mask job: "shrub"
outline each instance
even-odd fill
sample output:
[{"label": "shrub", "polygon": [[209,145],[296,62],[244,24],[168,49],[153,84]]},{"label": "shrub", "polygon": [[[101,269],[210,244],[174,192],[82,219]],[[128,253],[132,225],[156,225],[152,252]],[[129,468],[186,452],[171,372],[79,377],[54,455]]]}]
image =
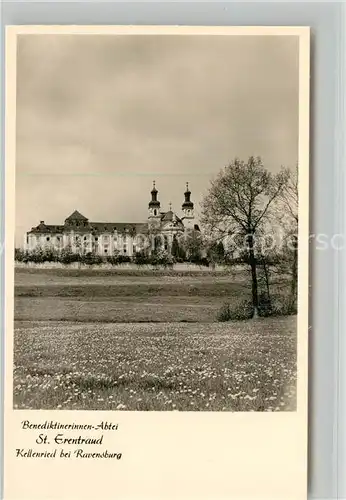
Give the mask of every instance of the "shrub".
[{"label": "shrub", "polygon": [[146,265],[150,263],[150,259],[149,258],[143,251],[139,251],[138,253],[137,251],[134,257],[134,263],[140,266],[142,265]]},{"label": "shrub", "polygon": [[253,316],[254,311],[252,301],[249,299],[243,299],[230,308],[230,320],[247,320],[252,318]]},{"label": "shrub", "polygon": [[15,256],[14,254],[15,261],[19,262],[23,262],[24,260],[25,253],[22,249],[18,248],[15,248]]},{"label": "shrub", "polygon": [[127,263],[131,262],[131,258],[129,256],[125,255],[118,255],[120,256],[116,257],[117,261],[117,264]]},{"label": "shrub", "polygon": [[55,262],[59,261],[59,257],[56,251],[52,248],[49,248],[45,250],[43,256],[43,261],[46,262]]},{"label": "shrub", "polygon": [[31,257],[29,251],[25,251],[22,259],[22,262],[27,263],[29,263],[31,261]]},{"label": "shrub", "polygon": [[287,296],[279,295],[275,295],[272,299],[272,311],[271,315],[274,316],[284,316],[293,315],[297,314],[297,308],[296,304],[292,304],[291,298]]},{"label": "shrub", "polygon": [[94,265],[98,265],[102,263],[103,262],[101,256],[92,252],[89,252],[87,253],[81,257],[81,261],[82,263],[90,266]]},{"label": "shrub", "polygon": [[68,264],[75,262],[76,262],[76,255],[69,251],[64,249],[61,253],[60,255],[59,262],[60,262],[67,265]]},{"label": "shrub", "polygon": [[183,263],[185,262],[184,258],[180,257],[175,257],[175,262],[178,263]]},{"label": "shrub", "polygon": [[159,252],[155,252],[150,256],[149,261],[149,263],[154,266],[159,266],[164,267],[164,268],[173,266],[174,262],[174,258],[165,251],[157,251]]},{"label": "shrub", "polygon": [[224,304],[223,305],[220,309],[217,314],[217,321],[220,322],[226,322],[230,320],[230,307],[228,303]]},{"label": "shrub", "polygon": [[117,265],[119,264],[118,260],[118,256],[114,255],[108,255],[106,258],[106,262],[112,265]]},{"label": "shrub", "polygon": [[43,263],[45,260],[45,255],[43,249],[39,247],[38,247],[30,254],[29,258],[31,262],[38,263]]},{"label": "shrub", "polygon": [[[294,315],[297,314],[297,308],[296,304],[293,304],[291,299],[289,296],[281,294],[272,295],[269,300],[267,293],[262,292],[259,296],[259,317],[273,317]],[[226,303],[222,305],[217,314],[217,321],[222,322],[231,321],[247,320],[253,318],[253,308],[252,301],[247,298],[230,304]]]},{"label": "shrub", "polygon": [[252,318],[253,314],[253,308],[252,301],[248,299],[243,299],[236,303],[232,304],[224,304],[220,309],[217,314],[217,321],[221,322],[230,321],[234,321],[247,320]]},{"label": "shrub", "polygon": [[276,316],[285,316],[297,314],[297,309],[296,304],[292,304],[290,297],[283,295],[274,295],[269,299],[268,294],[261,294],[259,298],[259,316],[263,317]]}]

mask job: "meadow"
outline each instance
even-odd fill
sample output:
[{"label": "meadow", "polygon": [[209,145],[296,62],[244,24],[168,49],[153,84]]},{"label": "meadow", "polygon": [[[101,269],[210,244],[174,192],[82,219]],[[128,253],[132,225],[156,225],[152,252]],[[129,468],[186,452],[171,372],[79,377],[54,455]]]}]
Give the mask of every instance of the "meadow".
[{"label": "meadow", "polygon": [[206,272],[185,273],[163,272],[159,273],[123,272],[101,270],[37,269],[17,269],[15,277],[14,408],[27,409],[152,410],[233,411],[295,411],[296,397],[296,317],[264,318],[248,321],[216,323],[216,314],[223,302],[240,300],[249,294],[249,289],[240,275]]},{"label": "meadow", "polygon": [[140,322],[213,322],[222,303],[228,300],[237,301],[250,293],[248,285],[244,285],[244,280],[230,274],[199,271],[181,273],[140,271],[85,269],[21,269],[16,269],[15,282],[15,320],[26,320],[100,322]]}]

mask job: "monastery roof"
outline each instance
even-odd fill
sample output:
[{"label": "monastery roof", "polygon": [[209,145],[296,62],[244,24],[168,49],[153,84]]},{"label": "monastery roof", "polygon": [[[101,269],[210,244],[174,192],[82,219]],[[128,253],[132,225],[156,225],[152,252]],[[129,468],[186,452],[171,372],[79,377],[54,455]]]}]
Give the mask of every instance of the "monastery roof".
[{"label": "monastery roof", "polygon": [[148,223],[136,223],[102,222],[88,222],[86,226],[47,225],[42,221],[37,227],[33,227],[29,233],[59,233],[70,232],[73,230],[78,233],[95,233],[112,232],[116,231],[119,233],[124,233],[128,232],[134,234],[146,233],[148,230]]},{"label": "monastery roof", "polygon": [[47,225],[42,221],[37,227],[33,227],[30,232],[31,233],[37,233],[35,232],[42,233],[57,233],[62,232],[65,226],[61,225]]},{"label": "monastery roof", "polygon": [[163,215],[161,219],[163,222],[170,221],[182,222],[180,218],[170,210],[168,212],[161,214]]},{"label": "monastery roof", "polygon": [[78,211],[76,209],[70,216],[65,219],[66,220],[77,220],[85,221],[89,220]]},{"label": "monastery roof", "polygon": [[[135,234],[144,234],[148,233],[148,223],[114,222],[93,222],[89,220],[79,212],[76,209],[70,216],[65,219],[65,225],[47,225],[41,220],[39,226],[33,227],[29,233],[39,233],[43,234],[48,233],[54,234],[55,233],[69,233],[73,231],[77,233],[87,234],[89,233],[98,234],[106,232],[113,233],[113,232]],[[183,225],[182,220],[171,210],[160,213],[162,222],[171,222]]]}]

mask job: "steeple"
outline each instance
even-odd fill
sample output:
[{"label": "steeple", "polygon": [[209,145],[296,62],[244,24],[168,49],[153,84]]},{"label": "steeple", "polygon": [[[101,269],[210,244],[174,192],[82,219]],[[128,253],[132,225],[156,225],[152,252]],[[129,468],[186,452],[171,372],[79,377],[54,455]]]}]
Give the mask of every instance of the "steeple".
[{"label": "steeple", "polygon": [[182,209],[183,211],[188,210],[193,210],[194,206],[193,202],[190,201],[191,191],[189,190],[189,186],[187,181],[186,186],[186,190],[184,194],[185,198],[184,202],[182,205]]},{"label": "steeple", "polygon": [[160,217],[160,203],[157,198],[158,190],[156,189],[155,180],[153,182],[153,188],[151,191],[151,200],[149,203],[149,218],[152,217]]},{"label": "steeple", "polygon": [[188,181],[186,184],[186,190],[184,194],[185,199],[182,205],[183,217],[185,227],[189,227],[193,225],[192,223],[194,219],[194,205],[190,198],[191,194],[191,192],[189,189]]}]

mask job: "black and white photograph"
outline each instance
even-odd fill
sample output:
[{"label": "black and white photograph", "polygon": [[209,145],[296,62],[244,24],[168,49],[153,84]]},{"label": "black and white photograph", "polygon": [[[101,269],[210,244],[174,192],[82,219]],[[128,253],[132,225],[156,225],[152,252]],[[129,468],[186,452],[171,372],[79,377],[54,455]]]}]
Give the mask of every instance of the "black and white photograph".
[{"label": "black and white photograph", "polygon": [[299,36],[292,34],[271,35],[135,34],[53,34],[18,34],[16,72],[15,241],[14,266],[13,408],[19,410],[72,410],[212,412],[295,412],[297,408],[298,229],[299,223]]}]

